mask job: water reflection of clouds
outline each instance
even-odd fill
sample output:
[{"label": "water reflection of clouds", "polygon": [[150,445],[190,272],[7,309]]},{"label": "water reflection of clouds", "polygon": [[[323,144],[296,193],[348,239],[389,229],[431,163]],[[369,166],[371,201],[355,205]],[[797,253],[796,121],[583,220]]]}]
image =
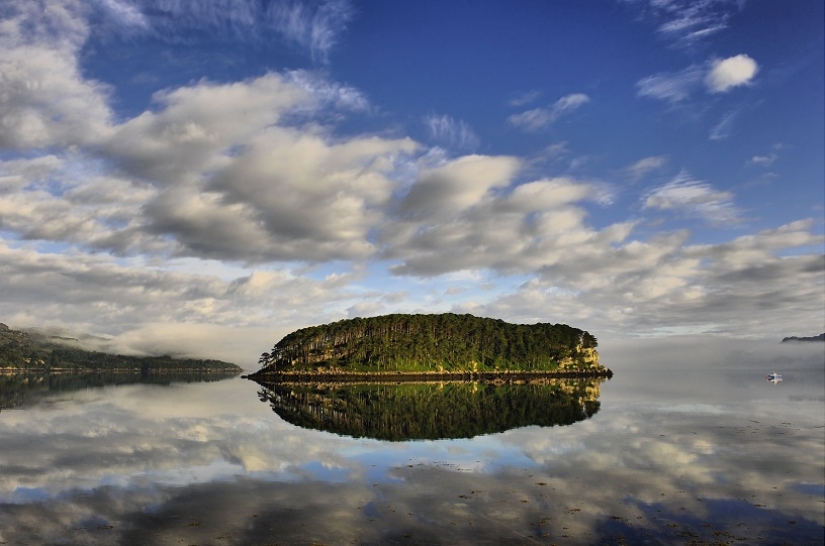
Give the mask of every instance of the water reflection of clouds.
[{"label": "water reflection of clouds", "polygon": [[[214,543],[221,535],[234,544],[300,539],[303,543],[392,542],[442,544],[515,543],[544,534],[567,543],[592,543],[612,533],[662,542],[667,533],[708,522],[714,531],[747,516],[745,535],[782,537],[789,520],[796,521],[787,539],[790,543],[812,529],[820,539],[823,522],[822,459],[825,454],[821,403],[808,400],[819,386],[818,376],[779,395],[752,382],[739,387],[735,394],[715,401],[691,391],[702,380],[683,379],[679,386],[663,375],[626,373],[603,386],[602,409],[594,418],[566,427],[529,427],[467,440],[394,443],[340,437],[287,425],[256,398],[254,385],[236,381],[176,387],[172,392],[155,387],[129,387],[82,393],[69,400],[0,414],[0,541],[15,543],[30,539],[97,544],[145,544]],[[742,383],[741,377],[730,374],[717,377],[718,383]],[[801,399],[786,403],[789,392]]]}]

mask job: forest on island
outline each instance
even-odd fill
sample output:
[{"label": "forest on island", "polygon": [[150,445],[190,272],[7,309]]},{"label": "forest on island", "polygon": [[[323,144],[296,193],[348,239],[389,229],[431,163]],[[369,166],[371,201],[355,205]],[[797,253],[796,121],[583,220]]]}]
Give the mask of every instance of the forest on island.
[{"label": "forest on island", "polygon": [[528,325],[512,324],[496,319],[446,313],[442,314],[396,314],[367,318],[356,318],[298,330],[282,338],[270,352],[261,355],[262,373],[290,370],[326,368],[361,372],[380,371],[441,371],[554,370],[564,367],[575,369],[598,365],[598,358],[594,350],[598,341],[591,333],[563,324],[540,323]]}]

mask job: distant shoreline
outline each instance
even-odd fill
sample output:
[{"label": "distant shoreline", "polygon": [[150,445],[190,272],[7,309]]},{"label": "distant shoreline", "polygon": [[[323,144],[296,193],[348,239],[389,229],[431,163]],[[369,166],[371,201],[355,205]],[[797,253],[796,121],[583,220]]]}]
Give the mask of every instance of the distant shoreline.
[{"label": "distant shoreline", "polygon": [[794,336],[786,337],[782,339],[781,343],[806,342],[825,342],[825,333],[816,336],[802,337]]},{"label": "distant shoreline", "polygon": [[0,367],[0,374],[9,375],[22,373],[35,374],[60,374],[83,373],[130,373],[155,375],[189,373],[204,373],[213,374],[236,375],[240,374],[241,370],[213,368],[150,368],[146,370],[139,368],[55,368],[47,369],[31,367],[24,368],[14,367]]}]

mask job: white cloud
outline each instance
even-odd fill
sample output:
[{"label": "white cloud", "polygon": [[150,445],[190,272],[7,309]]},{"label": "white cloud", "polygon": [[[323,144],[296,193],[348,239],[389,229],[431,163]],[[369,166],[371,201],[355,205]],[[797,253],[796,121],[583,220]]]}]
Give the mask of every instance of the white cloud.
[{"label": "white cloud", "polygon": [[643,16],[651,20],[657,25],[657,33],[662,37],[680,47],[691,47],[703,40],[727,28],[730,17],[745,3],[740,0],[719,0],[709,1],[677,0],[645,0],[641,2],[634,0],[621,0],[627,4],[641,8]]},{"label": "white cloud", "polygon": [[758,71],[758,65],[753,59],[746,55],[742,54],[721,60],[717,60],[712,63],[712,67],[705,78],[705,84],[712,93],[718,93],[725,92],[735,87],[749,84],[755,76]]},{"label": "white cloud", "polygon": [[553,160],[569,154],[570,152],[567,141],[564,141],[552,144],[545,147],[538,155],[544,160]]},{"label": "white cloud", "polygon": [[[103,88],[81,78],[76,57],[88,33],[80,6],[66,2],[43,14],[23,4],[3,26],[1,37],[8,53],[0,63],[8,64],[3,77],[10,86],[0,109],[5,128],[0,146],[41,150],[41,167],[35,168],[36,152],[26,165],[5,162],[0,201],[3,228],[20,238],[70,244],[119,255],[188,256],[257,262],[275,260],[319,261],[366,258],[375,251],[367,233],[383,220],[382,209],[394,191],[391,176],[400,160],[418,147],[412,140],[359,137],[336,141],[316,122],[323,112],[367,109],[366,99],[355,89],[332,82],[313,72],[270,73],[245,81],[218,84],[204,80],[154,95],[155,107],[119,124],[113,123]],[[73,152],[57,157],[47,151],[53,145]],[[62,31],[53,35],[44,30],[52,26]],[[45,175],[42,171],[49,157],[53,157]],[[185,9],[173,2],[168,9]],[[303,126],[294,122],[311,120]]]},{"label": "white cloud", "polygon": [[646,77],[637,82],[638,95],[673,102],[679,102],[689,98],[703,77],[704,67],[694,65],[676,73],[661,73]]},{"label": "white cloud", "polygon": [[39,3],[27,2],[7,5],[4,21],[0,28],[0,49],[4,50],[0,62],[0,84],[4,92],[0,95],[0,148],[23,150],[53,146],[70,146],[96,143],[105,136],[111,113],[107,104],[108,89],[104,84],[83,78],[77,60],[77,55],[89,32],[88,24],[82,16],[83,5],[76,2],[62,2],[44,10]]},{"label": "white cloud", "polygon": [[644,209],[671,210],[690,216],[700,218],[708,222],[716,224],[737,223],[740,219],[740,213],[732,202],[733,193],[714,190],[709,184],[695,180],[683,169],[672,181],[649,192],[643,197]]},{"label": "white cloud", "polygon": [[538,90],[533,90],[524,93],[515,97],[508,101],[509,105],[514,107],[523,106],[532,102],[536,100],[541,94]]},{"label": "white cloud", "polygon": [[591,100],[586,94],[578,93],[564,96],[548,107],[532,109],[518,114],[513,114],[506,119],[510,124],[526,131],[537,131],[551,125],[560,117],[576,110]]},{"label": "white cloud", "polygon": [[[61,326],[73,332],[94,332],[117,334],[109,350],[154,353],[169,352],[205,356],[219,352],[225,357],[241,361],[256,356],[255,352],[244,354],[244,348],[231,339],[240,334],[245,339],[262,328],[280,324],[309,324],[323,322],[333,304],[360,301],[349,287],[298,275],[287,269],[252,270],[245,275],[226,280],[204,273],[183,272],[148,266],[141,259],[125,265],[106,256],[69,252],[62,255],[50,254],[27,248],[15,248],[0,238],[0,291],[7,295],[0,304],[0,315],[8,323],[24,326]],[[267,339],[257,351],[263,350],[272,341]],[[289,327],[281,326],[281,335],[288,333]]]},{"label": "white cloud", "polygon": [[757,155],[753,156],[749,161],[748,159],[747,165],[755,165],[763,167],[769,167],[778,159],[778,155],[776,153],[772,153],[765,156],[761,155]]},{"label": "white cloud", "polygon": [[97,2],[109,15],[116,23],[125,27],[137,27],[138,29],[145,30],[149,28],[149,21],[137,7],[117,0],[97,0]]},{"label": "white cloud", "polygon": [[361,91],[350,86],[331,81],[319,73],[305,70],[288,71],[284,76],[286,81],[295,85],[307,92],[321,105],[326,105],[343,110],[360,111],[370,111],[370,105],[368,100]]},{"label": "white cloud", "polygon": [[418,179],[399,205],[399,209],[404,216],[424,221],[445,219],[474,206],[491,190],[508,186],[520,167],[520,161],[513,157],[495,157],[472,155],[462,157],[433,168],[426,168],[421,171]]},{"label": "white cloud", "polygon": [[[512,273],[524,287],[502,296],[503,284],[466,293],[489,299],[462,304],[510,319],[540,319],[550,306],[575,318],[641,329],[656,327],[656,315],[668,316],[668,325],[693,325],[695,311],[712,313],[703,323],[765,324],[777,316],[791,324],[821,316],[821,262],[818,254],[780,258],[788,249],[821,243],[809,225],[794,225],[712,246],[688,245],[688,231],[647,238],[633,235],[637,221],[591,215],[590,204],[609,205],[610,187],[597,181],[527,172],[531,162],[512,156],[468,155],[452,158],[441,148],[426,149],[409,138],[368,135],[336,135],[329,119],[371,110],[362,92],[314,72],[269,73],[237,82],[196,81],[158,93],[145,111],[117,122],[112,115],[107,87],[84,78],[77,59],[90,32],[85,16],[87,4],[66,0],[41,11],[35,2],[13,4],[0,31],[4,93],[0,100],[0,143],[6,152],[0,165],[0,317],[12,324],[35,324],[47,320],[77,329],[153,339],[165,348],[164,329],[198,344],[212,335],[215,346],[232,338],[232,328],[295,327],[337,319],[355,313],[429,308],[420,293],[400,294],[386,278],[387,271],[424,278],[461,272],[465,284]],[[731,194],[683,174],[644,195],[643,209],[723,225],[741,220]],[[640,82],[640,94],[679,102],[703,87],[710,64]],[[242,29],[254,4],[240,2],[227,14],[218,14],[217,3],[167,2],[168,13],[187,15],[180,25],[210,24],[211,16]],[[585,94],[572,94],[547,107],[517,114],[509,122],[528,131],[544,128],[590,101]],[[428,120],[433,137],[460,149],[478,145],[466,122],[435,115]],[[641,177],[665,166],[664,156],[651,156],[625,168],[630,177]],[[123,25],[138,17],[120,0],[105,3]],[[745,72],[724,68],[726,90],[750,81]],[[534,164],[570,153],[563,142],[546,147]],[[315,47],[319,56],[331,46],[333,36],[319,31]],[[295,29],[312,29],[309,12],[298,10]],[[730,130],[734,111],[711,134],[720,139]],[[784,278],[786,285],[774,295],[761,280]],[[758,304],[771,308],[774,316],[750,318]],[[214,259],[230,264],[219,274],[210,274]],[[752,164],[768,165],[772,156],[754,156]],[[159,15],[141,11],[156,30]],[[781,300],[804,311],[794,318]],[[727,309],[713,311],[714,300]],[[737,320],[734,311],[751,314]]]},{"label": "white cloud", "polygon": [[587,95],[580,93],[566,95],[553,104],[553,111],[558,115],[573,111],[582,105],[590,101],[589,97]]},{"label": "white cloud", "polygon": [[335,44],[339,35],[354,16],[354,7],[346,0],[323,0],[314,6],[293,0],[284,0],[270,4],[268,14],[276,28],[284,34],[287,38],[308,49],[314,58],[325,61],[329,52]]},{"label": "white cloud", "polygon": [[665,72],[645,77],[637,82],[638,95],[676,103],[686,100],[701,89],[703,84],[706,91],[713,93],[724,93],[735,87],[749,84],[758,71],[757,63],[746,55],[739,55],[722,60],[708,61],[701,65],[692,65],[680,71],[671,73]]},{"label": "white cloud", "polygon": [[196,178],[205,170],[213,170],[226,163],[228,154],[249,139],[277,122],[291,109],[310,104],[313,99],[303,89],[287,82],[279,75],[271,73],[253,80],[219,85],[206,81],[156,94],[154,100],[160,108],[156,111],[147,111],[118,126],[105,148],[106,153],[120,163],[121,167],[133,175],[157,185],[171,185]]},{"label": "white cloud", "polygon": [[634,181],[640,179],[650,172],[659,170],[667,164],[668,160],[667,156],[649,156],[641,159],[625,168],[624,170]]},{"label": "white cloud", "polygon": [[[117,0],[94,0],[103,18],[103,23],[95,28],[96,32],[106,33],[130,31],[150,33],[162,39],[175,40],[186,31],[207,32],[236,39],[249,40],[269,38],[275,32],[287,41],[309,52],[313,59],[324,62],[336,44],[341,34],[355,15],[355,10],[349,0],[320,0],[316,2],[306,2],[298,0],[275,0],[271,2],[260,2],[256,0],[200,0],[196,2],[185,0],[138,0],[130,4]],[[70,0],[62,0],[63,5],[67,5]]]},{"label": "white cloud", "polygon": [[[108,126],[96,151],[107,159],[103,164],[79,152],[65,157],[60,169],[53,172],[61,191],[53,192],[54,180],[5,178],[4,186],[26,189],[0,196],[3,226],[24,238],[66,242],[124,255],[146,252],[255,261],[280,260],[323,261],[336,258],[367,257],[373,250],[365,234],[382,219],[379,208],[390,196],[394,157],[413,152],[417,145],[408,139],[386,140],[371,136],[334,143],[316,128],[299,129],[276,126],[283,116],[299,107],[306,111],[327,106],[281,75],[269,74],[249,81],[219,85],[204,81],[156,95],[158,110],[145,112],[117,126]],[[116,177],[97,172],[109,161],[120,170]],[[117,201],[105,197],[115,192]]]},{"label": "white cloud", "polygon": [[[212,230],[198,211],[181,219],[177,207],[166,200],[159,200],[156,218],[160,227],[186,240],[190,250],[200,256],[200,245],[214,249],[218,257],[236,255],[236,259],[261,261],[280,260],[322,261],[366,258],[375,251],[367,233],[383,220],[383,211],[392,195],[393,185],[390,178],[396,157],[412,153],[417,145],[409,139],[386,140],[375,137],[360,137],[337,143],[330,143],[320,136],[289,130],[270,130],[250,143],[246,150],[213,176],[205,189],[215,193],[215,200],[206,204],[209,210],[225,219],[225,230]],[[213,246],[213,237],[237,232],[238,240],[227,239],[222,247]],[[185,195],[186,199],[202,200],[204,196],[195,188]],[[162,224],[168,220],[173,223],[167,227]]]},{"label": "white cloud", "polygon": [[[502,186],[495,191],[460,192],[461,201],[451,200],[456,205],[426,216],[405,213],[384,227],[381,240],[385,258],[403,261],[392,270],[398,274],[432,276],[460,270],[489,269],[505,274],[535,271],[550,264],[569,259],[587,252],[597,253],[603,246],[621,242],[628,234],[632,224],[614,224],[599,231],[585,225],[586,211],[576,205],[583,200],[606,201],[605,188],[597,184],[580,182],[570,178],[539,179],[526,184]],[[444,190],[427,182],[420,186],[416,201],[421,203],[442,202]],[[468,176],[462,188],[475,177]]]},{"label": "white cloud", "polygon": [[467,123],[462,120],[456,120],[449,116],[445,115],[439,116],[435,114],[431,114],[423,120],[428,130],[431,138],[449,147],[464,150],[474,150],[479,146],[480,140]]},{"label": "white cloud", "polygon": [[813,254],[782,257],[788,249],[823,244],[825,238],[810,233],[811,221],[794,223],[717,244],[687,245],[688,234],[683,232],[660,236],[647,241],[633,241],[620,246],[608,246],[595,254],[580,254],[552,265],[511,293],[502,295],[475,309],[475,313],[526,322],[564,320],[605,336],[625,337],[629,332],[648,332],[663,325],[687,327],[715,324],[714,332],[728,335],[777,339],[777,325],[784,331],[808,332],[823,327],[821,310],[825,304],[825,257]]},{"label": "white cloud", "polygon": [[42,183],[63,165],[63,161],[54,155],[47,155],[31,159],[19,159],[0,161],[0,194],[17,192],[34,184]]}]

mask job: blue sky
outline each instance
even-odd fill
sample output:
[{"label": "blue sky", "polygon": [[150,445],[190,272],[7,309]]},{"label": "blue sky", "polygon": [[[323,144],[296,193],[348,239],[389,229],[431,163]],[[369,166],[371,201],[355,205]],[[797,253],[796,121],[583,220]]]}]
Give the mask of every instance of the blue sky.
[{"label": "blue sky", "polygon": [[19,327],[46,326],[105,335],[121,350],[205,352],[248,361],[293,328],[345,318],[396,312],[467,312],[519,322],[563,322],[592,331],[602,339],[682,333],[771,338],[820,333],[825,327],[823,50],[822,2],[635,0],[524,2],[237,1],[111,0],[4,1],[0,5],[3,58],[0,62],[0,320]]}]

